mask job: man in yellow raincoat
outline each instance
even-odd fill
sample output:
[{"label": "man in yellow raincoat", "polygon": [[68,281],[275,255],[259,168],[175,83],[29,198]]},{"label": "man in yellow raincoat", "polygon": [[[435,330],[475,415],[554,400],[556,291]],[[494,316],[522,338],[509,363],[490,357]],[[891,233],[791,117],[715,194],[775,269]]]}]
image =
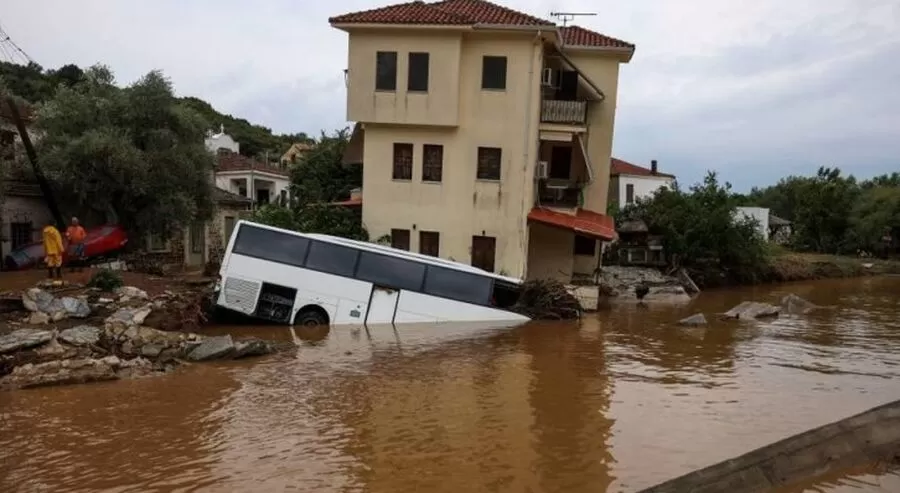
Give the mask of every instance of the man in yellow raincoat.
[{"label": "man in yellow raincoat", "polygon": [[64,247],[62,237],[59,231],[52,222],[48,222],[43,231],[43,244],[45,252],[45,260],[48,270],[48,274],[50,278],[56,277],[60,279],[62,278],[61,270]]}]

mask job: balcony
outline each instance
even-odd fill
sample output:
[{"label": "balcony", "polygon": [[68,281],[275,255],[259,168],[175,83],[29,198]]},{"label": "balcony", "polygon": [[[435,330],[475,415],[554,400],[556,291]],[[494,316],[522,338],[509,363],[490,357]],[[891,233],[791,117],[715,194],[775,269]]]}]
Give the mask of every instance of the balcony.
[{"label": "balcony", "polygon": [[587,108],[587,101],[543,100],[541,110],[541,122],[546,123],[573,124],[581,125],[586,122]]},{"label": "balcony", "polygon": [[542,180],[538,187],[538,205],[546,207],[575,208],[581,206],[581,194],[582,186],[579,184],[574,184],[570,182],[560,183],[555,183],[552,181]]}]

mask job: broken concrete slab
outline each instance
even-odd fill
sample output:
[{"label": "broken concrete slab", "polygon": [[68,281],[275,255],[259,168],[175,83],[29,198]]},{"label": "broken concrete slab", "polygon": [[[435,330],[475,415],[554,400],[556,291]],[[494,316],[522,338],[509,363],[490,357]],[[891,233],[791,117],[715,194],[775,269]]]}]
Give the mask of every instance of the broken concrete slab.
[{"label": "broken concrete slab", "polygon": [[731,319],[746,319],[750,320],[759,318],[774,317],[778,315],[781,311],[780,307],[766,303],[748,301],[744,301],[722,315],[726,318]]}]

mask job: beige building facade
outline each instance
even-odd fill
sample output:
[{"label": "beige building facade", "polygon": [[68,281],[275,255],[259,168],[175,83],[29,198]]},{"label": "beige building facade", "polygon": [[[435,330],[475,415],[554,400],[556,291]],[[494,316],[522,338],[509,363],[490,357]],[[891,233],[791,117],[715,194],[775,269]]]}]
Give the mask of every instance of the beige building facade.
[{"label": "beige building facade", "polygon": [[575,26],[565,27],[482,0],[449,0],[435,3],[413,2],[330,18],[332,26],[349,32],[347,118],[356,122],[354,141],[362,147],[363,177],[363,222],[373,239],[390,235],[394,246],[443,257],[515,277],[553,277],[568,281],[576,275],[589,275],[599,266],[600,242],[614,239],[614,227],[606,211],[619,65],[632,59],[634,45]]}]

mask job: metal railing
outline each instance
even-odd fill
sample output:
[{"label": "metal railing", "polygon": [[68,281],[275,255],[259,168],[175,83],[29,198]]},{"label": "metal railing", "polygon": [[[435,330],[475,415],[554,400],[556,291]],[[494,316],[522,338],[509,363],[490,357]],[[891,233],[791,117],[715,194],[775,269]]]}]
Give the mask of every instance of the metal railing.
[{"label": "metal railing", "polygon": [[547,123],[557,123],[582,124],[586,122],[587,108],[587,101],[548,100],[543,100],[541,110],[541,121]]},{"label": "metal railing", "polygon": [[573,208],[581,206],[581,191],[582,187],[578,185],[564,187],[556,186],[551,186],[543,183],[538,186],[538,201],[540,206]]}]

